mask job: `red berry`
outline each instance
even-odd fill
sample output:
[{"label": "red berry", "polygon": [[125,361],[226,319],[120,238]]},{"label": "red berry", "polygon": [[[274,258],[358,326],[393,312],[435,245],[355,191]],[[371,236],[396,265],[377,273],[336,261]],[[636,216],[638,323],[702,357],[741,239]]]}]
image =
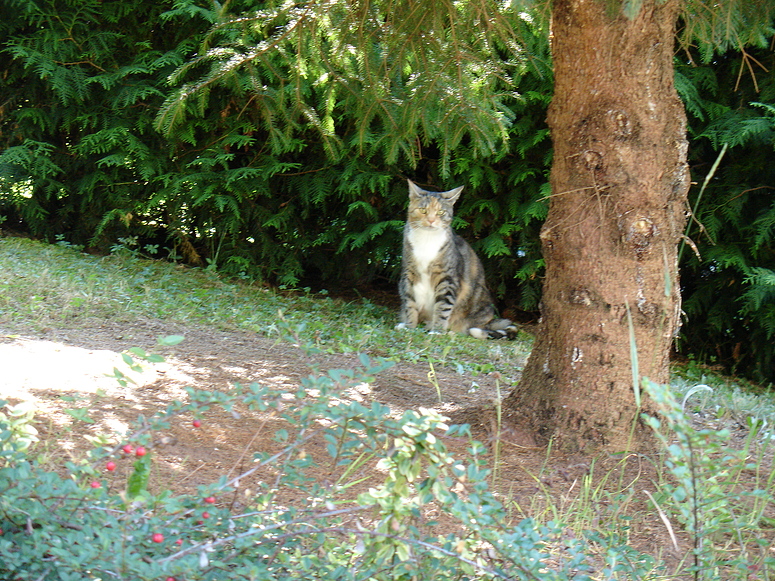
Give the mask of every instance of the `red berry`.
[{"label": "red berry", "polygon": [[210,504],[214,504],[216,501],[215,497],[211,496],[204,498],[204,502]]},{"label": "red berry", "polygon": [[178,539],[174,542],[179,546],[183,544],[183,540],[182,539]]},{"label": "red berry", "polygon": [[122,447],[122,451],[127,454],[131,454],[133,451],[133,447],[131,444],[127,444]]},{"label": "red berry", "polygon": [[202,518],[206,519],[210,517],[210,516],[209,512],[205,511],[202,514]]},{"label": "red berry", "polygon": [[100,482],[96,481],[92,481],[90,484],[91,488],[96,489],[101,487],[101,486]]},{"label": "red berry", "polygon": [[161,543],[165,540],[163,534],[159,533],[154,533],[152,536],[152,541],[156,543]]},{"label": "red berry", "polygon": [[111,461],[108,461],[105,466],[106,470],[110,471],[114,471],[116,469],[116,465],[115,462]]},{"label": "red berry", "polygon": [[168,577],[167,577],[165,581],[176,581],[175,577],[170,577],[172,576]]},{"label": "red berry", "polygon": [[138,446],[135,452],[136,456],[141,457],[145,455],[146,455],[147,451],[146,450],[143,446]]},{"label": "red berry", "polygon": [[192,423],[193,427],[198,428],[201,426],[201,422],[199,419],[195,419]]}]

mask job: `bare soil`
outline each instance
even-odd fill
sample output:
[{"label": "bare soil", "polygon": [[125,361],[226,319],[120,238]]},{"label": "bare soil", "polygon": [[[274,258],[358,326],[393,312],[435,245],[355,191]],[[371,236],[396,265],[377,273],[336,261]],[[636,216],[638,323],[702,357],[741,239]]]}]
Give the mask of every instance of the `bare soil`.
[{"label": "bare soil", "polygon": [[[296,346],[239,331],[228,331],[150,320],[136,320],[131,323],[97,322],[79,327],[36,330],[0,327],[0,397],[14,402],[27,401],[35,404],[37,424],[48,458],[63,466],[69,458],[90,449],[89,436],[124,433],[139,414],[149,417],[177,399],[186,400],[185,386],[208,390],[227,390],[233,384],[256,382],[294,392],[302,378],[319,370],[359,367],[357,355],[331,355],[309,356]],[[639,549],[664,558],[674,568],[689,550],[687,539],[678,532],[679,547],[676,552],[665,525],[648,502],[644,490],[653,488],[655,462],[633,455],[629,460],[558,455],[503,434],[494,489],[514,519],[538,514],[549,504],[569,512],[575,508],[583,477],[606,478],[605,493],[592,503],[590,527],[606,528],[605,520],[618,510],[610,502],[617,493],[631,490],[632,498],[627,508],[632,516],[630,543]],[[225,475],[236,476],[249,468],[254,452],[274,449],[274,428],[259,413],[243,412],[237,415],[214,409],[206,413],[199,428],[192,427],[191,418],[177,418],[168,432],[155,436],[153,488],[188,493]],[[387,404],[395,414],[420,407],[435,408],[455,422],[470,422],[476,436],[493,450],[497,424],[493,412],[497,377],[461,375],[446,369],[436,369],[442,400],[428,375],[428,366],[399,363],[348,395]],[[115,366],[126,372],[120,353],[133,346],[164,355],[165,361],[132,376],[136,383],[122,387],[111,375]],[[105,477],[116,487],[122,487],[132,463],[119,460],[117,471]],[[86,406],[94,423],[77,421],[63,410]],[[157,347],[157,337],[175,334],[186,336],[177,347]],[[447,445],[459,456],[465,456],[466,440],[449,439]],[[250,479],[239,484],[249,494]]]}]

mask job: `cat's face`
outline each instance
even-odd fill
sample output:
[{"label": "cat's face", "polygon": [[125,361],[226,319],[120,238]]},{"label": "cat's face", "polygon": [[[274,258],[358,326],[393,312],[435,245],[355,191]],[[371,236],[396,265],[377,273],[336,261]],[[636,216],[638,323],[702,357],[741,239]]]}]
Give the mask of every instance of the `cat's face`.
[{"label": "cat's face", "polygon": [[412,227],[433,230],[447,228],[452,221],[454,204],[462,191],[462,186],[446,192],[430,192],[423,190],[409,179],[409,195],[408,222]]}]

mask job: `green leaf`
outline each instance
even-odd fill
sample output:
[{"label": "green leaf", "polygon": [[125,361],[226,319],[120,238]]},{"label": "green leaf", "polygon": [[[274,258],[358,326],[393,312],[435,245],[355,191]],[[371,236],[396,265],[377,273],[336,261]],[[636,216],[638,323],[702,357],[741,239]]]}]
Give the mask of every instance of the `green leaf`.
[{"label": "green leaf", "polygon": [[128,478],[126,491],[128,500],[132,501],[142,495],[147,491],[147,486],[150,478],[151,468],[151,452],[147,451],[145,455],[137,459],[134,463],[132,472]]},{"label": "green leaf", "polygon": [[65,409],[64,412],[69,415],[77,421],[81,421],[87,423],[95,423],[95,420],[89,416],[90,409],[86,407],[82,408],[77,408]]}]

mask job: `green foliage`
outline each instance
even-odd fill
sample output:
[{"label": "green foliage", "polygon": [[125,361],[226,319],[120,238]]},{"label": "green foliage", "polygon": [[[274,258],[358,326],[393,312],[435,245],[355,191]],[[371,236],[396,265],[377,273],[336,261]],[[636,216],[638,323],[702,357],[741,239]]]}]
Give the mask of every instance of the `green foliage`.
[{"label": "green foliage", "polygon": [[[334,580],[457,579],[589,580],[591,548],[579,539],[565,538],[561,527],[553,523],[538,525],[527,518],[513,526],[503,520],[504,509],[488,488],[483,445],[471,442],[469,463],[450,456],[441,437],[466,437],[466,428],[446,425],[442,416],[431,410],[409,410],[397,418],[376,401],[369,407],[342,395],[391,365],[363,357],[360,370],[333,370],[304,379],[295,392],[273,390],[260,385],[236,386],[227,393],[187,390],[188,403],[176,401],[149,419],[141,419],[133,431],[118,438],[117,443],[94,449],[89,458],[67,463],[64,475],[49,470],[19,443],[19,436],[0,419],[0,543],[0,577],[24,580],[64,580],[90,577],[147,580],[166,578],[197,580],[232,578],[273,579],[321,578]],[[139,457],[124,491],[109,488],[99,469],[108,458],[120,456],[123,442],[145,443],[180,417],[200,416],[216,405],[230,411],[238,406],[257,414],[270,414],[284,425],[276,433],[276,449],[258,451],[249,472],[200,487],[194,496],[152,492],[153,465],[149,454]],[[606,550],[606,579],[625,579],[649,570],[653,561],[619,541],[599,534],[593,540]],[[425,513],[429,508],[458,524],[458,531],[440,535]],[[268,474],[248,496],[239,487],[239,482],[254,473]],[[308,470],[319,465],[330,466],[330,482],[321,482],[309,476]],[[358,496],[350,492],[365,472],[372,474],[373,486]],[[327,453],[315,458],[307,451],[312,440],[325,440]]]},{"label": "green foliage", "polygon": [[[771,159],[775,145],[775,90],[772,53],[769,49],[727,53],[706,66],[683,65],[678,68],[679,86],[690,114],[691,156],[694,181],[698,183],[695,195],[690,194],[690,203],[695,210],[688,234],[696,245],[698,255],[687,246],[682,250],[681,281],[687,318],[679,343],[680,350],[707,363],[721,364],[727,371],[740,373],[756,381],[775,382],[775,296],[773,292],[775,213],[772,194],[775,172]],[[728,149],[699,200],[699,188],[725,143]]]},{"label": "green foliage", "polygon": [[76,244],[100,244],[106,214],[121,218],[115,231],[122,234],[147,197],[149,182],[160,174],[165,164],[160,153],[169,149],[164,140],[153,131],[150,120],[140,114],[162,98],[160,88],[172,68],[179,65],[185,56],[185,37],[193,28],[159,30],[160,3],[143,7],[141,2],[104,4],[98,1],[45,0],[27,3],[10,23],[3,49],[8,60],[2,84],[9,103],[0,121],[4,129],[0,171],[3,194],[11,184],[24,183],[24,196],[4,201],[3,209],[9,216],[9,225],[21,225],[35,234],[53,239],[57,234]]},{"label": "green foliage", "polygon": [[[668,429],[664,430],[658,418],[644,415],[644,420],[654,429],[666,452],[665,465],[673,479],[663,485],[662,506],[669,506],[693,539],[693,563],[689,570],[695,579],[748,579],[754,574],[768,578],[775,568],[775,560],[770,553],[768,537],[772,532],[772,521],[765,516],[773,504],[772,476],[761,470],[761,465],[771,443],[771,435],[766,438],[764,446],[758,451],[754,445],[759,430],[752,430],[746,449],[734,450],[729,447],[730,432],[726,430],[694,429],[684,413],[683,406],[675,398],[668,387],[645,380],[644,387],[659,409]],[[752,488],[746,474],[758,475]],[[656,508],[661,511],[660,501],[651,498]],[[690,390],[684,398],[684,402],[694,394]],[[708,386],[697,386],[709,390]]]},{"label": "green foliage", "polygon": [[766,49],[770,46],[770,40],[774,33],[775,6],[768,0],[728,0],[711,6],[697,0],[687,0],[681,3],[682,10],[679,38],[684,48],[698,47],[702,62],[708,63],[717,55],[750,47]]},{"label": "green foliage", "polygon": [[0,399],[0,408],[5,407],[7,412],[0,412],[0,423],[3,427],[2,439],[3,443],[0,447],[0,458],[13,458],[17,452],[26,452],[32,444],[38,441],[37,430],[32,424],[32,419],[35,411],[28,405],[23,403],[12,406]]},{"label": "green foliage", "polygon": [[[442,153],[443,176],[447,177],[451,153],[466,140],[479,155],[494,155],[506,137],[506,123],[513,114],[504,102],[512,77],[531,63],[528,55],[536,56],[524,42],[534,36],[533,19],[486,1],[471,7],[465,4],[436,4],[432,10],[413,2],[394,0],[387,2],[309,2],[299,5],[247,2],[214,10],[211,17],[214,23],[201,54],[176,72],[175,81],[190,79],[166,104],[159,119],[160,126],[168,133],[184,118],[192,98],[201,110],[215,87],[226,86],[235,94],[248,93],[255,99],[269,134],[269,145],[276,153],[287,149],[287,141],[301,128],[308,127],[317,133],[329,157],[338,159],[346,140],[355,140],[359,153],[369,158],[380,154],[392,166],[403,158],[412,164],[421,154],[420,145],[437,142]],[[177,2],[174,14],[198,10],[196,0]],[[491,57],[502,50],[509,65]]]}]

